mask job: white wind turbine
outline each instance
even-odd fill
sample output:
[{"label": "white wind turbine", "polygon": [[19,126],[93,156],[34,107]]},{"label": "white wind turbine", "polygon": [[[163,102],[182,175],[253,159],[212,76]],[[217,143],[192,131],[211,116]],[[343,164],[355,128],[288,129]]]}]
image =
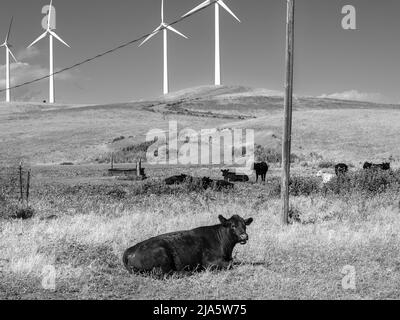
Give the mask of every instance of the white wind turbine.
[{"label": "white wind turbine", "polygon": [[54,71],[53,37],[55,38],[65,45],[65,46],[70,47],[67,43],[60,38],[53,30],[51,27],[52,10],[53,8],[52,3],[53,1],[51,0],[49,8],[49,12],[48,16],[47,27],[46,31],[40,36],[31,44],[28,47],[28,48],[32,46],[44,38],[48,35],[49,35],[50,49],[50,67],[49,76],[50,74],[49,81],[49,100],[50,104],[55,102]]},{"label": "white wind turbine", "polygon": [[18,61],[17,60],[10,49],[12,46],[9,42],[9,38],[13,21],[12,17],[10,24],[9,29],[4,42],[0,47],[5,47],[6,49],[6,102],[10,102],[11,101],[10,88],[10,54],[16,63]]},{"label": "white wind turbine", "polygon": [[[221,85],[221,68],[220,45],[220,23],[219,8],[220,6],[233,16],[238,22],[242,22],[239,19],[224,2],[223,0],[218,0],[214,2],[215,10],[215,85],[217,86]],[[212,0],[207,0],[202,3],[184,15],[183,17],[185,17],[199,10],[200,10],[209,5],[214,1]]]},{"label": "white wind turbine", "polygon": [[162,29],[163,31],[163,54],[164,62],[163,85],[163,91],[164,95],[169,93],[169,88],[168,67],[168,50],[167,35],[167,31],[169,30],[181,36],[182,37],[187,39],[187,37],[183,34],[178,31],[165,23],[164,20],[164,0],[162,0],[161,5],[161,24],[138,46],[140,47],[150,39],[160,32]]}]

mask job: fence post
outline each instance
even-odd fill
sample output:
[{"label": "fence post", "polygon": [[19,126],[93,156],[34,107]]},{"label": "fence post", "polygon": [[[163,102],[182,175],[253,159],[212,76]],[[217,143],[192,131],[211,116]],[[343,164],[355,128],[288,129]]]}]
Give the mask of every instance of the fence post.
[{"label": "fence post", "polygon": [[19,177],[20,193],[20,201],[22,204],[23,200],[23,185],[22,168],[22,160],[19,165]]},{"label": "fence post", "polygon": [[27,178],[27,182],[26,195],[26,199],[27,207],[29,207],[29,203],[30,187],[31,171],[31,169],[28,170]]},{"label": "fence post", "polygon": [[138,160],[136,169],[137,177],[140,177],[141,175],[141,158],[139,158],[139,162]]}]

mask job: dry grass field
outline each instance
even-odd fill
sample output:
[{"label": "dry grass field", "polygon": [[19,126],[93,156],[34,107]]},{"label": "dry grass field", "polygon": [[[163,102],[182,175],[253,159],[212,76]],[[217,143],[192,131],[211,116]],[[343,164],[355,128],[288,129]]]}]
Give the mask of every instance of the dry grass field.
[{"label": "dry grass field", "polygon": [[[204,88],[178,93],[163,101],[136,102],[111,106],[66,106],[24,105],[0,106],[0,145],[1,149],[0,190],[0,299],[400,299],[400,174],[399,170],[400,150],[399,138],[400,108],[366,103],[298,98],[294,118],[294,152],[302,159],[293,164],[293,173],[298,182],[292,191],[291,205],[294,221],[288,228],[280,225],[279,166],[273,164],[265,185],[255,183],[253,176],[250,183],[237,183],[233,191],[197,190],[189,185],[168,187],[162,183],[163,178],[180,173],[189,173],[195,176],[220,177],[219,167],[152,167],[145,164],[148,179],[144,181],[121,180],[107,175],[108,164],[99,164],[94,160],[108,154],[113,147],[112,140],[121,136],[129,137],[129,143],[143,143],[143,135],[151,128],[166,128],[168,120],[177,119],[181,128],[242,127],[256,130],[257,144],[279,145],[281,117],[279,110],[282,98],[249,92],[248,88],[235,87],[216,90]],[[124,250],[138,242],[158,234],[218,223],[218,214],[228,217],[234,214],[255,218],[248,230],[250,241],[244,246],[238,245],[234,251],[235,267],[228,271],[206,271],[187,276],[176,275],[163,279],[129,274],[123,267],[121,259]],[[15,209],[18,195],[17,166],[21,158],[32,169],[31,206],[35,211],[34,218],[27,220],[10,219],[8,214]],[[314,176],[325,162],[343,161],[352,164],[351,185],[342,185],[335,181],[326,193]],[[373,178],[363,175],[360,164],[366,160],[382,161],[391,158],[393,172]],[[56,267],[56,290],[45,290],[42,285],[44,266]],[[342,284],[348,265],[355,270],[355,289],[346,289]],[[66,161],[74,162],[74,166],[59,166]]]}]

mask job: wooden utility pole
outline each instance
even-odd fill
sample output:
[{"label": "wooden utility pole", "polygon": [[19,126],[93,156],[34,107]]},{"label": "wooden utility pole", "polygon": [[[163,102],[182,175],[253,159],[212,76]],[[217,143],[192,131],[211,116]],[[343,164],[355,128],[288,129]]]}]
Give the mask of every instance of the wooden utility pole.
[{"label": "wooden utility pole", "polygon": [[285,88],[284,111],[283,141],[282,146],[282,186],[281,190],[282,204],[282,220],[284,225],[289,224],[289,191],[290,169],[290,165],[292,125],[292,113],[293,91],[293,76],[294,54],[294,20],[295,0],[287,0],[287,20],[286,43],[286,65]]}]

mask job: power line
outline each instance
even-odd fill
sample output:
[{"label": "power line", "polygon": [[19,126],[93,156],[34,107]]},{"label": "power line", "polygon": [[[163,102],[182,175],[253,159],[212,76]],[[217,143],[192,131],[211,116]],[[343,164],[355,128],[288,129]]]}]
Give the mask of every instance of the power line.
[{"label": "power line", "polygon": [[[179,23],[184,20],[198,13],[199,12],[204,10],[219,1],[217,0],[212,0],[211,2],[198,10],[192,13],[178,19],[171,23],[166,25],[161,28],[134,40],[129,41],[122,44],[114,48],[101,53],[77,63],[69,67],[64,68],[51,74],[13,86],[9,88],[10,90],[18,88],[32,84],[50,78],[50,77],[73,69],[87,63],[126,47],[145,39],[146,38],[161,31],[165,30],[168,26],[172,26]],[[0,93],[7,91],[7,89],[1,89]]]}]

